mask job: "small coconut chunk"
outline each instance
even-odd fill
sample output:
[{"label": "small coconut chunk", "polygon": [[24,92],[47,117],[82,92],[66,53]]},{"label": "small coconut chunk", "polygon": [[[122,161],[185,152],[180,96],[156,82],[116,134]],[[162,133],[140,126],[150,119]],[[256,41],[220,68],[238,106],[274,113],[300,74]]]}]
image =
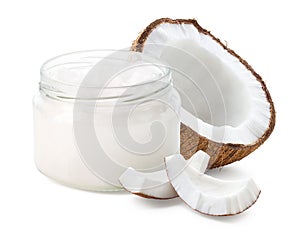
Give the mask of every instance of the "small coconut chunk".
[{"label": "small coconut chunk", "polygon": [[199,151],[188,160],[185,160],[182,155],[176,154],[165,158],[166,167],[168,176],[171,183],[180,198],[195,210],[208,215],[220,216],[233,215],[240,213],[244,211],[255,203],[260,193],[260,191],[252,179],[235,180],[233,181],[217,179],[206,174],[204,172],[208,165],[209,156],[206,153]]},{"label": "small coconut chunk", "polygon": [[128,191],[139,196],[147,198],[158,199],[169,199],[174,198],[178,196],[174,189],[170,183],[165,170],[162,170],[154,172],[139,172],[132,168],[128,168],[121,176],[119,180],[122,186]]}]

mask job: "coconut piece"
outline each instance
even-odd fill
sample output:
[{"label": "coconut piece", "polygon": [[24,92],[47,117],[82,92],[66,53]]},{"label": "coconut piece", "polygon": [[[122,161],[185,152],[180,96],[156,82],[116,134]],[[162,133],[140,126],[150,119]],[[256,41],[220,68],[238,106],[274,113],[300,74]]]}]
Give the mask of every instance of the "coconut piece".
[{"label": "coconut piece", "polygon": [[140,172],[130,167],[122,174],[119,180],[122,186],[129,192],[142,197],[153,199],[169,199],[174,198],[178,196],[174,189],[171,185],[167,176],[165,169],[160,171],[152,172]]},{"label": "coconut piece", "polygon": [[254,204],[259,196],[260,191],[252,179],[237,180],[231,181],[218,179],[205,174],[203,170],[207,168],[209,156],[201,151],[196,152],[189,160],[185,160],[183,156],[179,154],[172,155],[165,158],[165,162],[168,176],[171,183],[180,198],[193,209],[207,215],[220,216],[234,215],[243,212]]},{"label": "coconut piece", "polygon": [[247,62],[208,31],[204,29],[193,19],[176,19],[162,18],[151,23],[138,37],[133,43],[132,50],[149,54],[168,63],[173,72],[173,80],[175,88],[179,91],[182,99],[181,124],[181,141],[180,152],[187,160],[199,150],[203,150],[211,156],[209,167],[219,167],[240,160],[258,148],[271,134],[275,125],[275,109],[269,92],[262,79]]}]

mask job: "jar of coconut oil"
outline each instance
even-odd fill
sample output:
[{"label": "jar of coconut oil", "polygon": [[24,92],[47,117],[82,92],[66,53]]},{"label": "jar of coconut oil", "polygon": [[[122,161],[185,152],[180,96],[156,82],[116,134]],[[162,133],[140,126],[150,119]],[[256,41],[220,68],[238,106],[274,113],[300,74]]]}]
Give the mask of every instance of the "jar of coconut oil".
[{"label": "jar of coconut oil", "polygon": [[107,191],[120,190],[119,176],[129,167],[146,172],[164,168],[164,157],[179,152],[180,134],[180,121],[179,117],[180,103],[180,98],[177,92],[173,87],[170,69],[164,64],[152,58],[139,53],[124,51],[111,51],[96,50],[71,53],[56,57],[46,62],[41,68],[41,77],[39,87],[39,93],[33,98],[35,150],[35,160],[37,168],[45,175],[65,185],[82,189],[97,191]]}]

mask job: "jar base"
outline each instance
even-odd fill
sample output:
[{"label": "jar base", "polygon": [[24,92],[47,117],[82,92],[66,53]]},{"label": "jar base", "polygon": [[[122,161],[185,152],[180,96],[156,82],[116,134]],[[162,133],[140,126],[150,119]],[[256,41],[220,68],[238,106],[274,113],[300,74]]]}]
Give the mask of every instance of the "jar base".
[{"label": "jar base", "polygon": [[36,166],[38,171],[51,180],[54,181],[54,182],[67,187],[80,190],[92,192],[112,192],[112,193],[116,192],[120,192],[125,191],[123,188],[114,186],[111,186],[111,188],[103,188],[103,186],[95,186],[81,185],[68,182],[57,178],[49,175],[49,174],[46,173],[37,166]]}]

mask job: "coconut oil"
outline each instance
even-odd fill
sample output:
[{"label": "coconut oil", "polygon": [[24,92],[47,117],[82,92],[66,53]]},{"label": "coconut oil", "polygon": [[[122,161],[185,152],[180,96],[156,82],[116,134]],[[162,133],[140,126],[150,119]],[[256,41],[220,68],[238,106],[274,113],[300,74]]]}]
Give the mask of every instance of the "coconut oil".
[{"label": "coconut oil", "polygon": [[85,51],[63,55],[50,60],[41,67],[41,77],[39,93],[33,98],[35,146],[35,160],[37,167],[42,173],[66,185],[87,190],[102,191],[121,190],[118,178],[127,167],[132,167],[141,171],[151,171],[163,168],[164,157],[179,151],[180,121],[178,114],[180,106],[180,97],[172,85],[171,72],[167,67],[156,60],[141,54],[125,51],[114,52],[110,51]]}]

